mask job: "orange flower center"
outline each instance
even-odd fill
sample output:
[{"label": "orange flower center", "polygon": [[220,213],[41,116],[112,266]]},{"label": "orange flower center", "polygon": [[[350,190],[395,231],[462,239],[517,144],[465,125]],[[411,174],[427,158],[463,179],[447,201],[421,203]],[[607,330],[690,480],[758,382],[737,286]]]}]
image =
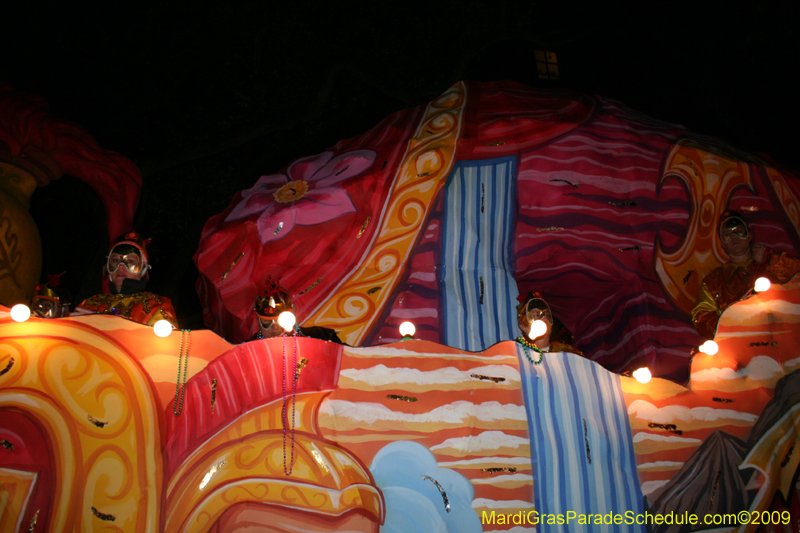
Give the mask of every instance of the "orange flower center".
[{"label": "orange flower center", "polygon": [[280,203],[289,203],[301,199],[308,191],[308,185],[306,181],[302,180],[298,180],[289,182],[273,193],[275,200]]}]

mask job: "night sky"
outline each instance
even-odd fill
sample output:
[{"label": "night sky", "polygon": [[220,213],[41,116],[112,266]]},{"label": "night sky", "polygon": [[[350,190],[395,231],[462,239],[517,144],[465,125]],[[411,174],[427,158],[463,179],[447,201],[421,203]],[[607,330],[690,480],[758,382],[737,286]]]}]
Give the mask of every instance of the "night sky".
[{"label": "night sky", "polygon": [[[68,3],[56,8],[18,7],[5,10],[0,79],[47,100],[54,115],[83,126],[105,147],[136,162],[145,181],[134,227],[153,239],[150,250],[154,266],[150,290],[173,298],[182,327],[204,327],[194,286],[197,276],[192,260],[204,222],[227,206],[236,191],[251,187],[261,174],[275,173],[296,158],[316,154],[344,139],[364,132],[395,111],[428,102],[459,80],[513,80],[535,87],[563,87],[618,100],[659,120],[680,124],[698,133],[715,136],[745,151],[768,154],[778,164],[800,172],[798,145],[795,71],[800,62],[800,42],[795,34],[797,18],[794,2],[712,3],[717,7],[651,2],[633,4],[637,9],[599,5],[468,0],[457,2],[230,2],[209,7],[140,7],[139,3],[117,3],[100,11]],[[41,231],[44,250],[44,275],[68,271],[62,280],[76,302],[98,291],[108,242],[102,205],[90,187],[67,175],[34,193],[31,211]],[[536,49],[557,53],[560,80],[539,80],[533,53]]]}]

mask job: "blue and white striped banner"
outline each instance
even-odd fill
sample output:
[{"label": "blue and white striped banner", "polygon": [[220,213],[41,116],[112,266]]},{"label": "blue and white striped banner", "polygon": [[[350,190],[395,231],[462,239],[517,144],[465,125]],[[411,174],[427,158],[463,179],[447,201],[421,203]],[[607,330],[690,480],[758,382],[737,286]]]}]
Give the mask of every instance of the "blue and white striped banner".
[{"label": "blue and white striped banner", "polygon": [[[536,508],[538,512],[565,516],[571,511],[578,515],[617,514],[623,516],[630,511],[635,515],[644,512],[643,499],[638,479],[629,421],[618,375],[612,373],[586,358],[567,352],[546,353],[542,364],[534,365],[526,358],[523,347],[518,344],[518,355],[529,428]],[[538,525],[538,532],[646,532],[645,525],[627,524],[579,525],[576,518],[568,525]]]},{"label": "blue and white striped banner", "polygon": [[516,158],[512,156],[493,160],[458,162],[449,176],[445,191],[444,236],[442,244],[445,334],[443,343],[449,346],[471,351],[483,351],[498,342],[515,338],[517,329],[515,308],[518,292],[511,265],[515,209]]}]

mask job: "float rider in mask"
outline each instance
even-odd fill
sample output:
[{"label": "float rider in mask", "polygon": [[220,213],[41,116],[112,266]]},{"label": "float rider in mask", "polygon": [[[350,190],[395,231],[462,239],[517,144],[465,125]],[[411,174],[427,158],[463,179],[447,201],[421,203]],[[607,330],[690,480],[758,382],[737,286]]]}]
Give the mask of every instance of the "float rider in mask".
[{"label": "float rider in mask", "polygon": [[753,236],[749,226],[742,215],[732,210],[727,210],[722,214],[718,227],[718,233],[723,249],[730,258],[728,262],[718,267],[705,277],[692,312],[692,323],[700,334],[706,338],[714,339],[720,315],[727,307],[751,294],[756,280],[760,277],[767,277],[771,283],[787,283],[800,269],[800,260],[781,252],[773,251],[761,244],[753,244]]},{"label": "float rider in mask", "polygon": [[[517,338],[517,342],[521,344],[529,355],[531,350],[541,353],[552,352],[570,352],[583,355],[581,351],[571,346],[566,340],[570,340],[570,333],[553,315],[549,305],[539,292],[531,292],[525,296],[519,295],[517,311],[518,325],[523,336]],[[542,331],[534,331],[536,321],[541,321],[546,328]]]},{"label": "float rider in mask", "polygon": [[[259,327],[252,340],[271,338],[283,335],[285,331],[278,322],[278,318],[282,312],[288,311],[294,314],[295,310],[290,294],[287,289],[281,286],[278,280],[268,276],[265,285],[256,298],[254,308]],[[295,323],[294,331],[297,335],[343,344],[334,330],[318,326],[301,327]]]},{"label": "float rider in mask", "polygon": [[152,325],[159,320],[166,319],[176,328],[178,327],[174,308],[169,298],[146,291],[151,267],[146,247],[149,242],[136,232],[127,232],[114,242],[110,250],[103,272],[104,276],[103,285],[104,292],[87,299],[80,303],[76,309],[76,314],[98,313],[115,315],[147,325]]}]

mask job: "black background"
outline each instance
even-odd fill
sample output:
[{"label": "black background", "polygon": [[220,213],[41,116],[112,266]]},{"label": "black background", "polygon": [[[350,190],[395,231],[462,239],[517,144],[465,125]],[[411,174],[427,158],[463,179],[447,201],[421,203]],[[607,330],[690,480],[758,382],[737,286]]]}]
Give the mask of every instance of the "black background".
[{"label": "black background", "polygon": [[[141,170],[144,184],[134,227],[153,239],[150,250],[154,267],[150,289],[173,298],[182,327],[202,328],[201,313],[194,286],[197,276],[192,260],[204,221],[225,209],[236,191],[250,187],[261,175],[276,172],[296,158],[316,154],[340,140],[364,132],[394,111],[428,102],[459,80],[513,80],[535,87],[565,87],[618,100],[657,119],[680,124],[696,132],[716,136],[745,151],[767,154],[784,167],[799,169],[795,76],[800,60],[795,3],[789,2],[592,4],[468,0],[457,2],[235,2],[149,7],[141,3],[117,2],[102,8],[66,3],[57,8],[31,5],[6,8],[0,44],[3,79],[19,90],[44,96],[56,116],[83,126],[105,147],[132,159]],[[44,251],[43,277],[66,270],[63,282],[76,301],[99,291],[100,273],[108,244],[102,203],[88,186],[67,175],[33,194],[31,211],[41,231]],[[560,76],[558,81],[538,79],[534,57],[536,48],[557,52]]]}]

